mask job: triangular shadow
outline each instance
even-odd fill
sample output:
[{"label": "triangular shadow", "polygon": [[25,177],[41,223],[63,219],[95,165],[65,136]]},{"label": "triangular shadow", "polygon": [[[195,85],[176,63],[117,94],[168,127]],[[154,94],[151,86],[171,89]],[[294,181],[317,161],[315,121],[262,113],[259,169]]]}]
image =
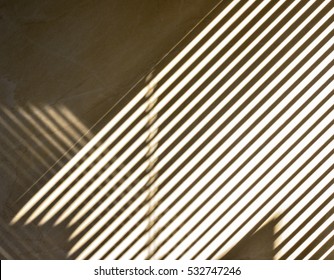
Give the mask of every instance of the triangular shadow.
[{"label": "triangular shadow", "polygon": [[274,256],[273,246],[274,238],[274,234],[275,220],[271,220],[261,228],[253,234],[247,235],[231,249],[228,253],[224,255],[218,259],[227,260],[272,260]]}]

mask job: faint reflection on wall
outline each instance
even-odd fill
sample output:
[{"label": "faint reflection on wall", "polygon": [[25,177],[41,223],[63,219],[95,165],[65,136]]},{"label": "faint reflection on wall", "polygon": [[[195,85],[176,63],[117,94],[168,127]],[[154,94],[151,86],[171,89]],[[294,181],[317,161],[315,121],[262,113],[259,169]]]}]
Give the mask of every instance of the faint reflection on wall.
[{"label": "faint reflection on wall", "polygon": [[49,172],[53,174],[81,148],[88,142],[92,135],[84,125],[65,107],[61,105],[57,106],[37,106],[28,104],[23,107],[16,108],[12,110],[3,106],[0,107],[0,123],[1,133],[0,142],[1,147],[0,152],[2,159],[2,169],[5,173],[1,172],[1,174],[5,174],[2,182],[7,182],[6,178],[12,178],[8,182],[9,186],[13,181],[25,189],[27,185],[32,184],[43,174]]}]

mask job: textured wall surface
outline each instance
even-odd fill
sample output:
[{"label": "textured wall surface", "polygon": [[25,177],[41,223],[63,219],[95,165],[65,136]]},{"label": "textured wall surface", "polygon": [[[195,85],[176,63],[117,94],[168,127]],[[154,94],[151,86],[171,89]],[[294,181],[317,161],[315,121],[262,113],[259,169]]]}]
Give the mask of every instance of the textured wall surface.
[{"label": "textured wall surface", "polygon": [[216,0],[128,1],[36,1],[25,3],[21,1],[0,1],[0,18],[0,257],[6,259],[183,259],[333,259],[334,224],[333,153],[333,9],[331,1],[220,1]]}]

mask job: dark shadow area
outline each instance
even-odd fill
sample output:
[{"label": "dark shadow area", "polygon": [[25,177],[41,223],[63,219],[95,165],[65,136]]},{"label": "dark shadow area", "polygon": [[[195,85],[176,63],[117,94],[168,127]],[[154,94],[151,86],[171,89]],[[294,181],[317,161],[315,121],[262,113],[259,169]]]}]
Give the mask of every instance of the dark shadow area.
[{"label": "dark shadow area", "polygon": [[274,233],[275,221],[271,220],[265,225],[257,231],[257,232],[250,236],[246,236],[225,255],[218,259],[225,260],[272,260],[274,256],[273,251],[274,237]]}]

